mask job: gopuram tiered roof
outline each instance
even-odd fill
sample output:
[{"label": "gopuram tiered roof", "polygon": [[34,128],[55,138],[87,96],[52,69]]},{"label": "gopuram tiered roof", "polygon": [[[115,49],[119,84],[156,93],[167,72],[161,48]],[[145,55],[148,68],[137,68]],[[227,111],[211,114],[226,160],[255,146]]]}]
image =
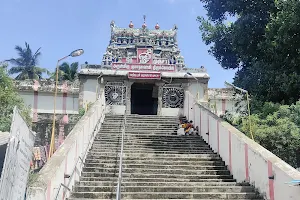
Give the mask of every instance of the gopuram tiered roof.
[{"label": "gopuram tiered roof", "polygon": [[178,46],[177,35],[178,28],[175,24],[172,29],[166,30],[161,30],[158,22],[152,29],[148,27],[144,17],[144,23],[139,27],[136,28],[131,20],[127,28],[122,28],[117,26],[113,20],[110,24],[111,32],[109,43],[103,57],[100,65],[87,64],[83,65],[80,74],[96,75],[100,73],[107,75],[120,75],[125,76],[129,75],[133,72],[140,72],[144,71],[153,72],[159,72],[162,76],[185,77],[187,72],[195,74],[192,75],[199,77],[209,78],[205,68],[198,66],[195,68],[187,68],[183,57]]},{"label": "gopuram tiered roof", "polygon": [[176,66],[176,71],[181,69],[185,67],[184,60],[183,56],[180,55],[180,51],[178,47],[177,38],[177,28],[176,24],[172,29],[168,30],[160,30],[160,27],[157,23],[153,30],[147,28],[146,22],[145,21],[141,28],[134,28],[134,25],[131,21],[128,28],[121,28],[117,26],[113,20],[110,25],[111,27],[111,36],[109,44],[106,52],[103,57],[102,63],[102,67],[110,68],[112,63],[124,63],[124,61],[127,63],[132,63],[133,59],[137,59],[137,48],[143,48],[152,49],[153,60],[153,64],[164,64],[166,65],[171,64]]}]

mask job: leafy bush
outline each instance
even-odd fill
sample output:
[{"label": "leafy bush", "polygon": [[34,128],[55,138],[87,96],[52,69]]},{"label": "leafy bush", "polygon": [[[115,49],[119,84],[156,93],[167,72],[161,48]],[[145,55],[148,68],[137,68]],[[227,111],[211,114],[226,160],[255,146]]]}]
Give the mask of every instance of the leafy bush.
[{"label": "leafy bush", "polygon": [[0,131],[9,131],[11,123],[13,111],[14,107],[17,106],[21,113],[20,113],[24,119],[28,124],[29,125],[31,124],[30,109],[26,107],[22,99],[16,91],[14,87],[14,84],[11,78],[6,74],[5,69],[0,67],[0,120]]},{"label": "leafy bush", "polygon": [[[260,111],[254,110],[255,114],[251,115],[252,128],[255,141],[291,165],[296,168],[300,166],[300,100],[296,104],[290,105],[281,105],[268,102],[264,103]],[[224,119],[236,127],[247,135],[250,136],[249,124],[248,117],[234,116],[227,112],[223,117]]]}]

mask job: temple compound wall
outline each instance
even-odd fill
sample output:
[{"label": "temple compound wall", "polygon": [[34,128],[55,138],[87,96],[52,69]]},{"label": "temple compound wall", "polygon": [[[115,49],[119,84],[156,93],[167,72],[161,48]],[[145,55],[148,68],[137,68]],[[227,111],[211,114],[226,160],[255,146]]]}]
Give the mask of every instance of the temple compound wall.
[{"label": "temple compound wall", "polygon": [[[54,96],[55,82],[51,80],[26,80],[22,81],[15,81],[15,86],[18,91],[24,102],[31,110],[32,119],[33,125],[32,129],[38,133],[39,137],[37,137],[36,146],[42,145],[43,146],[49,144],[50,136],[51,132],[54,109]],[[78,114],[79,110],[78,102],[79,94],[79,81],[71,82],[66,81],[58,83],[58,91],[56,101],[56,128],[57,140],[56,142],[58,146],[63,141],[66,136],[74,126],[77,122],[79,118]]]},{"label": "temple compound wall", "polygon": [[[119,86],[114,85],[110,85],[114,82],[118,83],[123,82],[121,87],[126,92],[126,96],[123,96],[125,103],[126,101],[129,105],[131,100],[130,88],[135,81],[114,76],[103,78],[103,72],[101,76],[94,74],[100,74],[99,70],[88,69],[89,75],[80,75],[80,82],[79,80],[74,83],[68,82],[60,82],[58,85],[58,90],[56,110],[58,121],[62,120],[63,116],[68,115],[68,122],[74,116],[78,115],[79,109],[84,108],[90,103],[95,102],[100,91],[106,89],[108,94],[110,90]],[[182,79],[172,79],[171,85],[162,81],[161,83],[155,83],[157,86],[159,98],[162,102],[160,105],[160,111],[161,115],[176,115],[181,112],[180,108],[174,110],[163,105],[164,101],[166,106],[166,98],[163,94],[176,89],[190,91],[196,98],[199,89],[200,101],[204,102],[207,101],[211,111],[219,116],[224,114],[227,111],[234,113],[236,112],[236,103],[240,102],[240,99],[234,97],[234,90],[227,88],[207,88],[207,83],[201,83],[185,81],[183,84]],[[42,122],[47,121],[51,122],[54,110],[54,92],[55,82],[48,80],[35,81],[31,80],[26,80],[24,81],[15,81],[15,85],[18,92],[23,99],[26,105],[31,108],[33,122]],[[125,106],[123,105],[109,106],[112,113],[125,113]],[[205,97],[205,90],[207,90],[207,97]],[[68,89],[64,90],[62,89],[67,86]],[[171,78],[166,79],[170,82]],[[208,97],[208,101],[204,99]]]},{"label": "temple compound wall", "polygon": [[208,89],[209,103],[209,109],[215,114],[220,117],[221,116],[228,112],[234,115],[238,115],[238,114],[247,112],[247,103],[244,96],[241,94],[236,93],[236,91],[232,88],[210,88]]}]

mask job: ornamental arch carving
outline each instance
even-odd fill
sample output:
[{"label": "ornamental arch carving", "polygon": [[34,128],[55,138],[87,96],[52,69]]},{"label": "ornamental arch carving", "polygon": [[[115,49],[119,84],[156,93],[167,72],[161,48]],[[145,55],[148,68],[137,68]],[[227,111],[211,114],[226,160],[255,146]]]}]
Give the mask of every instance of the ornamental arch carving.
[{"label": "ornamental arch carving", "polygon": [[184,88],[179,85],[166,85],[164,86],[163,87],[163,91],[162,98],[163,108],[183,108],[184,104]]}]

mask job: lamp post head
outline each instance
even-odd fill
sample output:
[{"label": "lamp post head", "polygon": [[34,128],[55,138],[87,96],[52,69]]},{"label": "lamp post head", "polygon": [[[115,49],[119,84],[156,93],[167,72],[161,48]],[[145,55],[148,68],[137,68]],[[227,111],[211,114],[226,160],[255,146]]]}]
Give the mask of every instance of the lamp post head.
[{"label": "lamp post head", "polygon": [[191,76],[193,75],[189,72],[185,73],[190,76]]},{"label": "lamp post head", "polygon": [[70,53],[71,58],[72,57],[76,57],[81,55],[85,52],[84,51],[83,49],[78,49],[73,51]]}]

